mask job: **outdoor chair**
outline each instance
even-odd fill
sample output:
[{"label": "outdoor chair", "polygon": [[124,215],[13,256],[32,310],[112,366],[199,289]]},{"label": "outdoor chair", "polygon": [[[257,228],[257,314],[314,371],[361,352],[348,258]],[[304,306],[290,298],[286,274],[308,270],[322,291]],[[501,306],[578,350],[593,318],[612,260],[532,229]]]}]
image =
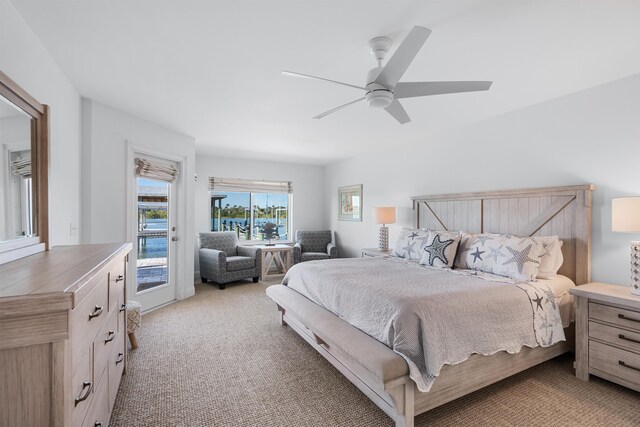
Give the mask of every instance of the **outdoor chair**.
[{"label": "outdoor chair", "polygon": [[198,234],[199,259],[201,280],[204,284],[210,280],[218,284],[220,290],[224,289],[226,283],[252,277],[254,283],[258,282],[261,272],[261,249],[257,247],[238,245],[238,239],[235,231],[228,232],[206,232]]},{"label": "outdoor chair", "polygon": [[331,230],[313,231],[306,231],[298,230],[295,234],[295,238],[296,242],[293,248],[293,252],[294,264],[305,261],[331,259],[337,257],[337,248],[333,243],[333,233]]}]

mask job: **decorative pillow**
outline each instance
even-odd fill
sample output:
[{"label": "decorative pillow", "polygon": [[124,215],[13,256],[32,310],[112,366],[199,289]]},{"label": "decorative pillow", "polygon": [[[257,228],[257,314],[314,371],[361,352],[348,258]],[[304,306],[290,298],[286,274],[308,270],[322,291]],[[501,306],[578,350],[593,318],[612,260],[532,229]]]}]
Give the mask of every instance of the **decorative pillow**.
[{"label": "decorative pillow", "polygon": [[460,269],[466,269],[470,268],[467,262],[467,257],[468,253],[472,250],[472,246],[475,241],[475,234],[463,232],[459,234],[461,238],[459,244],[457,254],[454,263],[454,267]]},{"label": "decorative pillow", "polygon": [[425,245],[422,250],[422,256],[419,264],[442,268],[452,268],[454,263],[455,258],[461,236],[456,233],[431,231]]},{"label": "decorative pillow", "polygon": [[558,271],[562,265],[563,261],[562,247],[563,243],[558,236],[535,236],[531,238],[542,246],[545,250],[542,256],[537,278],[550,279],[556,277]]},{"label": "decorative pillow", "polygon": [[470,235],[465,233],[462,238],[459,250],[459,258],[456,265],[461,267],[508,277],[520,281],[534,281],[538,275],[541,258],[545,251],[542,245],[531,238],[522,238],[513,236],[493,235],[488,234]]},{"label": "decorative pillow", "polygon": [[403,258],[419,261],[422,255],[421,251],[428,239],[430,233],[420,230],[412,230],[408,229],[403,231],[394,248],[393,255]]}]

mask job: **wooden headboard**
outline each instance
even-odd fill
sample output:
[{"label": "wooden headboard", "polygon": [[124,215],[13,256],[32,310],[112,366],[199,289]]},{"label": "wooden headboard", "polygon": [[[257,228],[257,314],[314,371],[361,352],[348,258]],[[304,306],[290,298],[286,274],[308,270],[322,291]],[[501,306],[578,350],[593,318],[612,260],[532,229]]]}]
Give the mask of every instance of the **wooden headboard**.
[{"label": "wooden headboard", "polygon": [[593,184],[585,185],[501,191],[446,194],[417,196],[413,197],[414,223],[415,228],[428,228],[436,230],[464,231],[472,233],[492,233],[511,234],[519,236],[537,236],[558,235],[563,242],[562,250],[564,261],[559,273],[570,278],[578,285],[591,282],[591,251],[592,229],[591,213]]}]

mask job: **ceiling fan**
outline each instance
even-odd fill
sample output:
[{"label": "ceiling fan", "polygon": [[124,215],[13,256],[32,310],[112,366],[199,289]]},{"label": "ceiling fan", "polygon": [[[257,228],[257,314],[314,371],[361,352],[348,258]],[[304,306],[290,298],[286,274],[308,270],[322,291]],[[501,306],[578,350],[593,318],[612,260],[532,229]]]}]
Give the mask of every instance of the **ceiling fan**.
[{"label": "ceiling fan", "polygon": [[377,58],[378,66],[368,72],[366,83],[364,87],[291,71],[282,71],[283,75],[294,77],[313,79],[350,87],[365,91],[365,96],[315,116],[314,119],[319,119],[365,99],[369,106],[375,108],[383,108],[401,124],[412,121],[398,99],[442,94],[488,90],[493,82],[489,81],[452,81],[430,82],[398,82],[401,78],[431,33],[430,29],[415,25],[383,68],[382,62],[393,41],[388,37],[383,36],[374,38],[369,41],[370,52]]}]

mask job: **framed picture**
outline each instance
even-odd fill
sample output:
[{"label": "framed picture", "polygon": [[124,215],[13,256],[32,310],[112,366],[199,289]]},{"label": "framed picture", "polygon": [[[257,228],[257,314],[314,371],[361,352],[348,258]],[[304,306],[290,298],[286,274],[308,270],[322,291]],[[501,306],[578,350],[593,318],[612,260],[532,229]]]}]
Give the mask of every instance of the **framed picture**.
[{"label": "framed picture", "polygon": [[363,205],[362,201],[363,199],[362,195],[363,187],[362,185],[356,185],[352,186],[342,187],[338,188],[339,210],[339,220],[346,221],[362,221],[362,211]]}]

